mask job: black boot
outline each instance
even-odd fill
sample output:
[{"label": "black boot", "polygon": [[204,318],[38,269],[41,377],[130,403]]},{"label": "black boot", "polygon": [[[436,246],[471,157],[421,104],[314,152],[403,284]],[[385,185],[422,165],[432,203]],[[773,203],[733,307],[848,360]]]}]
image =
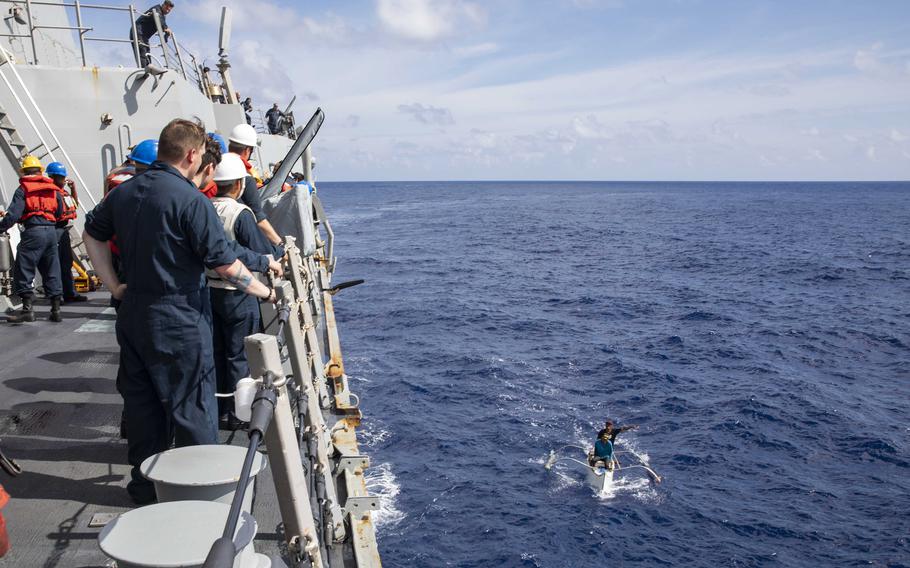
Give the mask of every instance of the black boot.
[{"label": "black boot", "polygon": [[62,322],[62,319],[60,311],[61,303],[61,296],[55,296],[51,298],[51,311],[48,319],[52,322],[56,322],[57,323]]},{"label": "black boot", "polygon": [[35,322],[35,317],[32,305],[32,295],[27,296],[20,296],[22,300],[22,308],[7,316],[7,322],[12,323]]}]

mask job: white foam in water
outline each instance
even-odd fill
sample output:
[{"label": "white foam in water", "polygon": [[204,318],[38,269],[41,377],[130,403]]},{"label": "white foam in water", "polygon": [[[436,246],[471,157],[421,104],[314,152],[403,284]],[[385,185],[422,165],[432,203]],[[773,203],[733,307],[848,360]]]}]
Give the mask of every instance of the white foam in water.
[{"label": "white foam in water", "polygon": [[376,530],[392,528],[402,521],[407,515],[397,507],[397,498],[400,492],[400,487],[389,463],[383,463],[377,466],[371,466],[365,473],[365,482],[368,492],[379,497],[380,507],[378,511],[372,512],[372,520]]},{"label": "white foam in water", "polygon": [[359,431],[360,443],[367,448],[373,448],[389,439],[391,432],[381,427],[381,425],[371,425],[372,427],[369,426],[361,428],[360,433]]}]

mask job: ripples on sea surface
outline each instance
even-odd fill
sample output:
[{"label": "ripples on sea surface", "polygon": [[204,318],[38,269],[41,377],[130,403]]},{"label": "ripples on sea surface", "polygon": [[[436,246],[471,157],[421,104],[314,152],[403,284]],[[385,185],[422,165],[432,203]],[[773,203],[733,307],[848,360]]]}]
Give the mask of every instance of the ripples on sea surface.
[{"label": "ripples on sea surface", "polygon": [[[910,565],[910,429],[910,184],[558,183],[324,183],[319,188],[338,237],[338,281],[363,277],[368,284],[344,292],[335,300],[348,372],[365,414],[363,444],[374,465],[372,488],[388,496],[378,519],[380,548],[386,567],[511,566],[547,567],[661,565],[749,566]],[[658,487],[633,478],[611,499],[597,499],[577,468],[542,468],[548,449],[571,443],[590,443],[605,417],[641,425],[618,446],[642,454],[665,479]]]}]

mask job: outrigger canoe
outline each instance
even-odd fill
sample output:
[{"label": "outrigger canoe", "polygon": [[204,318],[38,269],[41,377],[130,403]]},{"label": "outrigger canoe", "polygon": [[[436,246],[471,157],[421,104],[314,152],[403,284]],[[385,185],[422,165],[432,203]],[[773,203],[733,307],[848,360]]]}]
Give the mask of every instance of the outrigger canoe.
[{"label": "outrigger canoe", "polygon": [[[629,470],[641,469],[646,472],[654,483],[661,483],[661,478],[655,471],[643,463],[637,455],[627,452],[626,455],[634,456],[638,463],[622,466],[617,456],[623,452],[614,453],[613,468],[604,467],[600,461],[596,466],[589,465],[588,458],[593,453],[588,449],[580,446],[568,445],[551,451],[544,467],[549,470],[558,462],[574,463],[584,468],[588,482],[600,496],[611,496],[616,475],[623,475]],[[560,456],[559,453],[568,448],[582,451],[582,459],[570,456]]]}]

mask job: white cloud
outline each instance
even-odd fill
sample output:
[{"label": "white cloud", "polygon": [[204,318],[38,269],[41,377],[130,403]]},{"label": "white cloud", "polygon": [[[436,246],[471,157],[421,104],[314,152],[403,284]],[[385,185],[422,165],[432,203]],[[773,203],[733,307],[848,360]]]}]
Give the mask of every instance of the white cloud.
[{"label": "white cloud", "polygon": [[623,6],[623,0],[571,0],[571,2],[575,7],[584,9],[595,8],[618,8]]},{"label": "white cloud", "polygon": [[596,116],[592,115],[588,115],[585,117],[574,117],[572,120],[572,128],[575,134],[583,138],[594,139],[602,139],[611,137],[608,128],[598,120]]},{"label": "white cloud", "polygon": [[823,162],[828,161],[828,159],[819,148],[810,148],[807,155],[807,159]]},{"label": "white cloud", "polygon": [[[259,99],[265,98],[267,103],[278,102],[281,107],[288,102],[292,96],[293,88],[293,83],[288,73],[288,68],[280,61],[273,56],[274,51],[264,48],[263,44],[257,40],[246,39],[235,43],[236,47],[233,51],[232,62],[245,77],[244,85],[256,86]],[[264,101],[256,100],[256,104],[261,106]],[[245,95],[249,93],[240,91]]]},{"label": "white cloud", "polygon": [[866,150],[866,157],[870,160],[872,161],[876,161],[876,147],[874,146],[869,146]]},{"label": "white cloud", "polygon": [[791,94],[790,89],[785,86],[780,84],[769,83],[765,84],[755,85],[748,90],[753,94],[764,97],[783,97]]},{"label": "white cloud", "polygon": [[432,42],[452,35],[463,26],[477,26],[485,21],[486,13],[478,3],[458,0],[377,0],[377,15],[383,27],[392,34],[405,39],[426,42]]},{"label": "white cloud", "polygon": [[452,50],[455,55],[466,58],[488,55],[498,52],[500,50],[500,46],[493,42],[487,42],[483,43],[466,46],[457,47]]},{"label": "white cloud", "polygon": [[878,42],[867,48],[858,50],[855,54],[853,60],[854,67],[864,73],[894,80],[906,79],[910,72],[910,62],[903,59],[907,55],[907,50],[886,50],[884,42]]},{"label": "white cloud", "polygon": [[451,125],[455,123],[453,115],[449,109],[436,107],[415,102],[411,104],[402,104],[398,106],[398,111],[402,113],[411,115],[417,121],[424,124],[442,126]]},{"label": "white cloud", "polygon": [[884,46],[882,42],[877,42],[867,49],[858,50],[854,56],[853,61],[854,66],[859,70],[865,72],[879,72],[883,70],[883,65],[879,59],[879,55]]},{"label": "white cloud", "polygon": [[[372,0],[375,12],[340,16],[309,11],[304,18],[298,3],[257,0],[186,0],[178,14],[208,23],[201,53],[212,52],[221,2],[234,6],[234,48],[231,52],[236,88],[263,106],[298,95],[295,109],[315,106],[313,90],[336,128],[323,128],[317,143],[323,177],[338,179],[428,179],[402,166],[405,157],[415,172],[429,167],[433,178],[469,177],[498,178],[535,177],[621,179],[701,177],[804,179],[879,175],[907,175],[908,131],[902,113],[910,87],[906,48],[875,44],[858,51],[848,38],[840,46],[763,52],[760,45],[753,51],[676,49],[647,56],[632,52],[622,58],[579,55],[570,41],[543,44],[531,35],[518,42],[516,29],[543,16],[516,9],[529,21],[503,18],[502,4],[449,0]],[[263,33],[262,21],[279,21],[296,34]],[[876,148],[874,164],[864,154],[871,145]],[[484,30],[487,9],[496,25]],[[593,10],[581,15],[592,18],[600,12]],[[565,9],[573,0],[560,0]]]},{"label": "white cloud", "polygon": [[294,30],[293,40],[298,43],[320,42],[333,44],[344,43],[350,39],[352,31],[343,18],[330,12],[322,13],[318,18],[306,17],[293,8],[280,6],[271,0],[188,0],[186,8],[181,7],[181,14],[185,14],[189,18],[215,27],[219,26],[223,6],[227,6],[231,11],[232,33],[252,32],[256,34],[258,39],[268,39],[268,34],[262,34],[264,22],[280,22],[283,29]]}]

